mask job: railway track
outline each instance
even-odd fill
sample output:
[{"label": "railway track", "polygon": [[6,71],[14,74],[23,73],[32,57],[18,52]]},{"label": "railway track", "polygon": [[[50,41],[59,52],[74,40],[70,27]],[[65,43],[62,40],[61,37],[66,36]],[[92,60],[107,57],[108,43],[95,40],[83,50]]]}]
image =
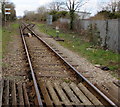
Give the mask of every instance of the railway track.
[{"label": "railway track", "polygon": [[[23,24],[20,27],[20,32],[24,46],[25,51],[27,60],[28,60],[30,71],[28,76],[30,81],[29,83],[24,83],[16,84],[15,81],[3,80],[0,85],[4,87],[0,91],[2,99],[2,104],[5,105],[10,105],[8,104],[15,105],[25,105],[29,106],[33,105],[46,106],[53,106],[55,107],[59,105],[60,106],[85,106],[90,105],[95,106],[99,105],[106,106],[117,106],[107,97],[98,89],[92,84],[83,76],[71,65],[54,49],[47,44],[44,40],[34,33],[34,31],[29,28],[29,25]],[[24,30],[26,29],[28,33],[29,33],[29,37],[25,35]],[[31,33],[32,36],[30,36]]]}]

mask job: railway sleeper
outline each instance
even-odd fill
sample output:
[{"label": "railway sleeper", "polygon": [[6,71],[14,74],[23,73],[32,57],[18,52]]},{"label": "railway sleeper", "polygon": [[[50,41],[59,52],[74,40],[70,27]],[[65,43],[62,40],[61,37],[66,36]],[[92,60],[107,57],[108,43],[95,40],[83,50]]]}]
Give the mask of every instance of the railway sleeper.
[{"label": "railway sleeper", "polygon": [[26,88],[26,84],[24,83],[20,83],[16,84],[14,80],[4,80],[6,79],[0,81],[1,85],[0,83],[1,87],[0,85],[1,89],[0,88],[1,92],[0,90],[0,97],[1,95],[0,100],[1,101],[0,104],[3,106],[19,106],[17,105],[21,106],[25,106],[30,107],[30,103],[28,97],[27,89]]},{"label": "railway sleeper", "polygon": [[104,106],[103,105],[89,90],[81,83],[77,84],[73,82],[69,83],[64,82],[62,83],[61,83],[58,81],[53,82],[48,80],[49,81],[44,81],[41,79],[40,81],[39,79],[39,84],[40,88],[44,101],[44,105],[47,106],[55,106],[55,107],[59,105],[60,106],[72,106],[70,107],[77,106],[85,106],[90,105],[88,106],[92,105],[93,106],[100,105]]},{"label": "railway sleeper", "polygon": [[[40,93],[42,97],[43,104],[46,106],[78,106],[91,105],[93,106],[100,105],[104,106],[82,83],[77,84],[73,82],[67,83],[65,82],[61,83],[58,81],[53,82],[48,80],[49,81],[46,81],[40,80],[38,86],[39,84],[40,92]],[[1,82],[0,80],[0,84],[2,88],[0,90],[1,100],[2,106],[10,105],[13,106],[13,105],[16,106],[20,105],[21,106],[26,106],[30,107],[31,104],[30,101],[34,100],[35,95],[34,90],[34,86],[33,88],[32,83],[28,86],[32,86],[32,89],[30,93],[33,94],[33,99],[29,99],[29,97],[26,86],[26,83],[20,83],[16,84],[15,81],[11,80],[2,80]],[[38,103],[34,103],[35,105]]]}]

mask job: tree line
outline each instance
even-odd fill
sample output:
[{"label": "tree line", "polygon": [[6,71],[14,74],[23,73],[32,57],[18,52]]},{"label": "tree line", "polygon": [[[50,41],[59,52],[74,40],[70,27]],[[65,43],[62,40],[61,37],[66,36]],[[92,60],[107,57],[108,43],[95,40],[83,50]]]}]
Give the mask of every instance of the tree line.
[{"label": "tree line", "polygon": [[101,18],[99,19],[103,18],[101,19],[116,19],[120,18],[120,1],[116,0],[112,0],[107,4],[103,4],[101,8],[103,9],[97,13],[94,17],[93,19],[97,18],[95,19],[97,19]]},{"label": "tree line", "polygon": [[[89,0],[66,0],[66,2],[54,2],[50,3],[48,7],[47,8],[43,6],[38,8],[37,11],[38,12],[30,11],[25,11],[24,19],[28,20],[37,21],[46,21],[46,16],[47,14],[52,15],[53,15],[53,21],[57,21],[58,19],[62,17],[63,18],[69,18],[70,20],[69,28],[72,30],[73,28],[74,22],[78,15],[77,12],[79,12],[80,8],[82,8],[82,7],[86,2],[87,4]],[[104,19],[113,19],[120,18],[120,1],[115,0],[111,0],[111,2],[107,3],[104,5],[103,4],[100,10],[102,11],[98,11],[96,15],[95,14],[95,18],[98,17],[99,17],[100,20],[102,15],[103,18],[104,16]]]},{"label": "tree line", "polygon": [[[49,15],[53,15],[53,21],[57,21],[58,19],[62,17],[62,18],[66,17],[64,18],[68,18],[70,19],[70,23],[69,27],[72,31],[74,23],[74,22],[78,15],[77,13],[83,5],[89,1],[90,0],[66,0],[66,2],[61,2],[55,1],[57,2],[52,2],[48,5],[46,7],[44,6],[39,7],[37,10],[38,11],[25,11],[24,14],[23,19],[31,21],[46,21],[46,17],[49,13]],[[111,2],[106,5],[104,5],[102,6],[102,10],[97,13],[96,16],[98,15],[98,16],[100,15],[105,16],[103,17],[107,19],[120,18],[120,1],[114,0],[111,1]],[[5,19],[11,21],[17,20],[16,19],[16,15],[15,6],[14,4],[9,2],[3,2],[5,1],[1,2],[2,6],[2,21],[5,22]],[[5,15],[5,8],[10,8],[11,10],[11,14],[9,15]]]},{"label": "tree line", "polygon": [[85,3],[87,3],[88,0],[68,0],[65,2],[53,2],[49,4],[48,8],[47,8],[43,6],[38,8],[37,11],[38,12],[30,11],[26,11],[24,12],[25,14],[23,18],[23,19],[27,20],[38,21],[46,21],[46,15],[48,14],[53,16],[53,21],[57,21],[61,16],[62,18],[65,17],[70,19],[70,27],[71,31],[73,28],[73,24],[75,19],[77,15],[75,12],[79,10],[81,6],[82,7]]}]

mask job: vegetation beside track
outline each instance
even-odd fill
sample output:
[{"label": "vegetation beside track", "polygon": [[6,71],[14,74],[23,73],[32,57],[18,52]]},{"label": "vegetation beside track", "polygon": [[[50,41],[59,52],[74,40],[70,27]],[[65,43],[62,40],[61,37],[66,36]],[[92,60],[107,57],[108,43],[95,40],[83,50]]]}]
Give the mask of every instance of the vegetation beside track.
[{"label": "vegetation beside track", "polygon": [[4,57],[4,53],[8,52],[7,51],[7,47],[10,41],[12,41],[12,37],[19,34],[18,30],[19,24],[15,23],[12,23],[7,26],[2,28],[2,52]]},{"label": "vegetation beside track", "polygon": [[[59,42],[60,44],[69,49],[88,59],[88,60],[94,64],[98,64],[102,66],[106,66],[110,68],[110,70],[115,71],[119,70],[120,69],[118,65],[118,57],[120,57],[120,55],[111,51],[107,50],[105,50],[98,48],[93,47],[91,43],[83,41],[82,39],[81,41],[81,37],[76,34],[73,33],[72,35],[71,33],[67,31],[67,33],[60,31],[59,37],[64,39],[66,41],[62,42]],[[47,30],[45,24],[37,24],[41,32],[43,32],[54,37],[56,36],[56,30],[49,26],[47,26]]]},{"label": "vegetation beside track", "polygon": [[0,27],[0,41],[2,41],[2,27]]},{"label": "vegetation beside track", "polygon": [[0,27],[0,60],[2,57],[2,27]]}]

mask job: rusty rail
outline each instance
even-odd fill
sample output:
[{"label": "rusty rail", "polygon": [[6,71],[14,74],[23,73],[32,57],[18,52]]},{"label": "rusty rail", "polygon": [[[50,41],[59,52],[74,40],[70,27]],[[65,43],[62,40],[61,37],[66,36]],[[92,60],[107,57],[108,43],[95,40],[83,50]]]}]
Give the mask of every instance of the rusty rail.
[{"label": "rusty rail", "polygon": [[38,104],[40,107],[44,107],[43,106],[40,94],[37,83],[33,69],[31,61],[28,50],[25,39],[23,35],[22,28],[20,26],[20,32],[24,46],[26,53],[29,64],[29,65],[31,72],[31,73],[33,80],[34,85],[37,98]]}]

